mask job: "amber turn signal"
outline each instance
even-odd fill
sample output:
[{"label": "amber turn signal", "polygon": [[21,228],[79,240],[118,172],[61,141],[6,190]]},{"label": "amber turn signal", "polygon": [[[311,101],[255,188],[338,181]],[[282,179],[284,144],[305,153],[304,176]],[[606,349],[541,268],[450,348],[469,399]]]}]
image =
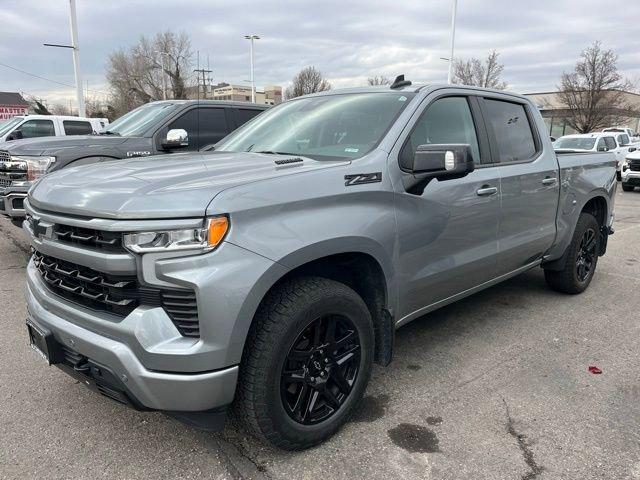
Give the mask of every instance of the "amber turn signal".
[{"label": "amber turn signal", "polygon": [[223,239],[227,231],[229,226],[229,222],[227,216],[221,216],[208,219],[208,235],[207,242],[209,247],[216,247]]}]

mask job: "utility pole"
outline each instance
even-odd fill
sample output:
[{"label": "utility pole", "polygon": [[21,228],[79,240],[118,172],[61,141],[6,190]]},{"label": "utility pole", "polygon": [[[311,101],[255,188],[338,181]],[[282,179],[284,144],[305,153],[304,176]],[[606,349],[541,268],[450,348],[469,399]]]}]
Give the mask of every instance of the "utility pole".
[{"label": "utility pole", "polygon": [[155,52],[160,54],[161,64],[162,83],[163,93],[163,100],[167,100],[167,96],[166,87],[167,89],[166,82],[165,68],[164,57],[165,55],[169,55],[169,53],[161,51],[157,51]]},{"label": "utility pole", "polygon": [[76,0],[69,0],[70,8],[69,14],[70,20],[71,41],[71,45],[49,44],[43,44],[47,46],[62,48],[68,48],[73,50],[73,59],[78,111],[78,116],[82,117],[86,116],[85,104],[83,92],[82,80],[80,70],[79,51],[77,35]]},{"label": "utility pole", "polygon": [[245,35],[245,39],[250,40],[250,69],[251,95],[251,99],[252,103],[255,103],[255,92],[254,69],[254,40],[260,39],[259,35],[255,35]]},{"label": "utility pole", "polygon": [[194,69],[195,74],[196,73],[200,73],[202,76],[203,94],[206,99],[206,83],[205,74],[212,73],[212,70],[211,70],[203,68],[201,69]]},{"label": "utility pole", "polygon": [[456,22],[457,6],[457,0],[453,0],[451,30],[450,47],[449,64],[447,81],[448,85],[452,83],[453,69],[454,55],[455,33]]}]

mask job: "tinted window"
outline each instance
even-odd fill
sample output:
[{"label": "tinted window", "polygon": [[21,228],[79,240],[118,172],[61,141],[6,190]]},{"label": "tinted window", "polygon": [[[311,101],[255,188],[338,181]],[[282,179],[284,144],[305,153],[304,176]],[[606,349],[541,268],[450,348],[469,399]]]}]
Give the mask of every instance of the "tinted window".
[{"label": "tinted window", "polygon": [[556,149],[588,150],[592,150],[594,148],[596,140],[592,137],[562,137],[555,142],[554,147]]},{"label": "tinted window", "polygon": [[76,121],[64,120],[63,124],[66,135],[85,135],[93,133],[93,128],[89,122],[81,121]]},{"label": "tinted window", "polygon": [[524,105],[510,102],[489,99],[485,99],[486,118],[493,130],[498,148],[499,162],[511,162],[531,159],[536,154],[536,148],[532,131],[526,112]]},{"label": "tinted window", "polygon": [[53,121],[49,120],[29,120],[20,126],[19,128],[22,133],[22,138],[29,138],[49,136],[54,136],[55,132],[54,128]]},{"label": "tinted window", "polygon": [[410,136],[401,153],[401,164],[409,164],[411,159],[414,155],[418,146],[426,144],[470,144],[475,164],[480,164],[480,157],[478,141],[473,119],[467,99],[463,97],[447,97],[434,101],[422,115],[416,124]]},{"label": "tinted window", "polygon": [[239,126],[247,122],[262,112],[261,110],[249,109],[236,109],[236,115],[237,121]]},{"label": "tinted window", "polygon": [[616,147],[616,143],[614,138],[612,137],[604,137],[604,140],[606,145],[609,150],[617,148]]},{"label": "tinted window", "polygon": [[600,138],[598,141],[597,146],[597,150],[599,151],[603,151],[608,148],[606,145],[605,139],[604,138]]},{"label": "tinted window", "polygon": [[185,150],[196,150],[201,146],[213,144],[225,137],[228,133],[225,111],[223,108],[202,108],[190,110],[177,119],[169,125],[169,129],[183,129],[187,131],[189,138],[189,145]]}]

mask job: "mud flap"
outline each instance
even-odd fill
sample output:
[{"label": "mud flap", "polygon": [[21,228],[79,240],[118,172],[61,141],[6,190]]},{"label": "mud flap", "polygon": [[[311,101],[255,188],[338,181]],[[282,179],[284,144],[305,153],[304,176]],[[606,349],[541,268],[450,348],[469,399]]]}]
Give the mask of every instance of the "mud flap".
[{"label": "mud flap", "polygon": [[613,227],[605,226],[600,227],[600,248],[598,252],[599,256],[603,256],[606,252],[608,241],[608,237],[614,233]]}]

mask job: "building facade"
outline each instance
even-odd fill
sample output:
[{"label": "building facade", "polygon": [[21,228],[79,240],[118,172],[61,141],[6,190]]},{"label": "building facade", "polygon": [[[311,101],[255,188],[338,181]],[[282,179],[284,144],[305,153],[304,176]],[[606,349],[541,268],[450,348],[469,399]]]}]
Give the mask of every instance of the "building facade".
[{"label": "building facade", "polygon": [[[538,107],[547,126],[549,135],[556,138],[565,135],[577,133],[565,120],[570,113],[557,96],[557,92],[541,92],[537,93],[524,94]],[[632,92],[623,92],[624,102],[632,108],[624,112],[614,112],[621,117],[616,125],[606,125],[630,128],[635,132],[640,132],[640,95]]]},{"label": "building facade", "polygon": [[[251,87],[242,85],[224,85],[213,89],[210,98],[217,100],[242,101],[251,102]],[[278,86],[268,86],[262,91],[256,90],[256,103],[260,104],[275,105],[282,102],[282,87]]]},{"label": "building facade", "polygon": [[29,104],[18,92],[0,92],[0,123],[16,116],[28,114]]}]

